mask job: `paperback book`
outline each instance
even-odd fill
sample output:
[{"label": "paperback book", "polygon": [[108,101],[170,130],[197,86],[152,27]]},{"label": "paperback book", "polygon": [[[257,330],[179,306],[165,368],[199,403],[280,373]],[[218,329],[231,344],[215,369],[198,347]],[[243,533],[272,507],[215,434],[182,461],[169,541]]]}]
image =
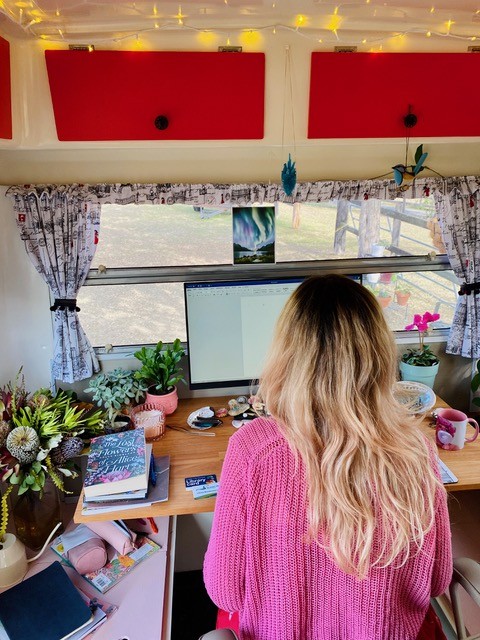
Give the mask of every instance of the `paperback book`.
[{"label": "paperback book", "polygon": [[131,491],[146,490],[148,486],[149,457],[143,428],[93,438],[88,456],[84,485],[84,494],[86,498],[103,495],[119,494]]},{"label": "paperback book", "polygon": [[82,510],[82,515],[93,515],[103,513],[115,512],[119,510],[125,510],[151,506],[153,504],[168,501],[169,489],[170,456],[157,456],[154,460],[153,479],[149,485],[148,491],[145,497],[132,497],[129,499],[110,499],[115,497],[115,495],[109,496],[108,501],[102,496],[88,500],[84,500]]},{"label": "paperback book", "polygon": [[[96,589],[101,593],[105,593],[119,582],[123,578],[127,575],[139,564],[160,550],[160,546],[149,538],[145,536],[137,538],[135,549],[126,555],[117,554],[101,568],[96,571],[81,575],[86,580]],[[62,536],[58,536],[50,547],[70,566],[62,541]]]}]

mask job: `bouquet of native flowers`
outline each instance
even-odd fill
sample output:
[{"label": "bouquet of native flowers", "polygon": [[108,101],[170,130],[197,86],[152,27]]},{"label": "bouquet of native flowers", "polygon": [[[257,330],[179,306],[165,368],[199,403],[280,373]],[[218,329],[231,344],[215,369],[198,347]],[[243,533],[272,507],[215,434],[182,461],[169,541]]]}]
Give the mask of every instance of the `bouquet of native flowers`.
[{"label": "bouquet of native flowers", "polygon": [[87,410],[75,403],[74,396],[68,392],[60,391],[54,396],[49,389],[40,389],[31,394],[25,390],[25,381],[20,369],[15,380],[0,388],[0,478],[8,487],[2,492],[1,507],[2,522],[0,530],[4,530],[7,513],[7,497],[15,488],[19,496],[28,492],[36,492],[41,499],[47,478],[51,478],[55,486],[65,492],[64,477],[75,477],[79,474],[71,459],[80,453],[84,446],[83,438],[88,438],[102,431],[101,420],[103,415],[101,410]]}]

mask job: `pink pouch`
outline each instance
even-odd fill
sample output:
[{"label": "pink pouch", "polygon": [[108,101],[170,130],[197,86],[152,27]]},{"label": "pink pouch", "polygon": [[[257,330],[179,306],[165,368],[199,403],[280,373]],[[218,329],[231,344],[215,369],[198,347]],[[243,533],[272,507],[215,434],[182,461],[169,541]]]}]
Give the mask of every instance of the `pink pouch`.
[{"label": "pink pouch", "polygon": [[90,539],[71,549],[67,553],[67,558],[78,573],[85,574],[102,568],[107,563],[107,554],[105,544],[102,539],[96,537]]},{"label": "pink pouch", "polygon": [[135,547],[134,543],[137,535],[129,530],[129,534],[116,523],[112,521],[103,521],[101,522],[92,522],[87,524],[88,528],[102,538],[109,544],[119,553],[123,555],[130,553]]}]

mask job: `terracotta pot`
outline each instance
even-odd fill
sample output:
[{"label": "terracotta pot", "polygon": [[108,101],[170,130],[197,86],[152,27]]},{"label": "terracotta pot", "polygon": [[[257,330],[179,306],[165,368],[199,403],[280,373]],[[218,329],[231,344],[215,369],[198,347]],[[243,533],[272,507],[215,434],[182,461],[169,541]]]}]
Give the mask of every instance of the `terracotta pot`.
[{"label": "terracotta pot", "polygon": [[406,306],[410,297],[411,293],[401,293],[397,292],[395,295],[397,304],[400,306]]},{"label": "terracotta pot", "polygon": [[178,396],[176,386],[170,393],[164,394],[159,394],[155,389],[155,385],[151,385],[146,392],[145,402],[158,408],[163,410],[166,415],[172,414],[176,409],[178,405]]},{"label": "terracotta pot", "polygon": [[390,296],[386,297],[382,297],[378,296],[377,299],[379,303],[382,308],[385,308],[389,306],[392,300],[392,297]]}]

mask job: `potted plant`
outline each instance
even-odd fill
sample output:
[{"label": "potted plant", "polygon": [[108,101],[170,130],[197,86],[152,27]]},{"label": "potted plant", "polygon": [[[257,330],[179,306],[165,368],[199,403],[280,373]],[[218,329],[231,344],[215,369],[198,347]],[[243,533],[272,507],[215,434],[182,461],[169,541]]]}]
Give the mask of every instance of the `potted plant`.
[{"label": "potted plant", "polygon": [[411,295],[411,289],[408,285],[401,281],[395,288],[395,295],[396,301],[399,306],[406,306]]},{"label": "potted plant", "polygon": [[[0,422],[0,479],[7,484],[2,496],[10,495],[17,536],[28,548],[37,549],[42,546],[56,523],[60,522],[60,504],[57,490],[65,491],[63,477],[74,477],[78,474],[72,459],[82,451],[84,444],[81,435],[95,435],[101,431],[101,411],[87,412],[76,406],[73,397],[62,390],[54,396],[49,389],[40,389],[32,394],[26,392],[23,378],[19,373],[14,383],[9,383],[0,390],[0,414],[3,418]],[[6,502],[2,499],[2,520],[6,521]]]},{"label": "potted plant", "polygon": [[177,382],[185,382],[179,362],[186,352],[181,345],[181,341],[177,337],[171,345],[164,346],[161,340],[153,347],[143,347],[133,355],[143,364],[141,368],[135,374],[138,380],[147,386],[146,402],[163,409],[166,415],[173,413],[178,405]]},{"label": "potted plant", "polygon": [[379,240],[371,244],[371,256],[374,257],[383,257],[386,249],[389,245],[390,244],[386,241],[382,240]]},{"label": "potted plant", "polygon": [[392,296],[391,292],[387,289],[383,287],[379,289],[379,292],[377,298],[381,307],[385,308],[389,306],[392,300]]},{"label": "potted plant", "polygon": [[127,413],[122,413],[133,403],[137,404],[143,399],[145,388],[135,374],[134,370],[125,370],[121,368],[117,368],[109,372],[102,373],[91,379],[89,385],[84,392],[93,394],[93,400],[99,407],[103,407],[106,411],[106,416],[103,423],[105,432],[109,433],[122,431],[130,428],[130,418]]},{"label": "potted plant", "polygon": [[400,372],[403,380],[416,381],[424,384],[432,388],[439,368],[439,359],[431,350],[429,346],[424,344],[424,338],[429,329],[429,324],[440,319],[440,314],[427,312],[422,315],[418,314],[414,315],[413,322],[405,327],[406,331],[414,330],[418,331],[419,343],[419,347],[413,349],[409,348],[401,357],[400,366]]}]

